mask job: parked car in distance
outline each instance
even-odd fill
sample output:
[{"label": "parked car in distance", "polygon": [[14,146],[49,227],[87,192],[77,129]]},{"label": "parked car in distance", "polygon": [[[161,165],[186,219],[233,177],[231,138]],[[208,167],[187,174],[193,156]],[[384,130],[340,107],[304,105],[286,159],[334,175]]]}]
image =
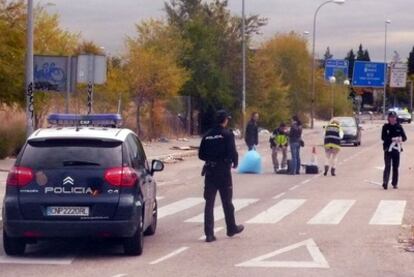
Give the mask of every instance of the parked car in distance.
[{"label": "parked car in distance", "polygon": [[344,135],[341,141],[341,144],[352,144],[355,146],[359,146],[361,145],[362,129],[357,118],[353,117],[335,117],[333,119],[338,121],[344,133]]}]

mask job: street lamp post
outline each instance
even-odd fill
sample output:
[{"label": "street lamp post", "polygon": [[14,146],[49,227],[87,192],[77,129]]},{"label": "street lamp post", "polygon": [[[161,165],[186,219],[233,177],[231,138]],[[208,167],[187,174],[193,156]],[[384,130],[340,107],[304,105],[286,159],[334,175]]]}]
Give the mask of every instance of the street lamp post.
[{"label": "street lamp post", "polygon": [[414,86],[414,82],[411,80],[406,83],[410,84],[410,113],[413,113],[413,100]]},{"label": "street lamp post", "polygon": [[27,136],[29,136],[33,133],[34,129],[34,118],[33,95],[34,88],[33,83],[33,0],[27,0],[27,18],[26,49],[26,63],[25,67],[26,71],[25,76],[25,83],[26,105],[26,125],[27,123],[26,132]]},{"label": "street lamp post", "polygon": [[332,3],[338,4],[340,5],[345,3],[345,0],[330,0],[321,4],[316,10],[314,15],[313,28],[313,36],[312,57],[312,85],[311,106],[311,127],[313,130],[314,126],[315,105],[315,90],[316,84],[315,75],[316,59],[315,55],[316,39],[316,22],[317,16],[321,8],[326,5]]},{"label": "street lamp post", "polygon": [[245,132],[246,111],[246,28],[245,24],[246,19],[245,12],[245,0],[243,0],[242,3],[242,131],[243,137]]},{"label": "street lamp post", "polygon": [[388,29],[388,25],[391,24],[391,20],[387,19],[385,22],[385,34],[384,53],[384,86],[383,105],[383,118],[385,121],[386,111],[386,97],[387,93],[386,93],[388,77],[387,74],[388,65],[387,67],[387,43]]},{"label": "street lamp post", "polygon": [[335,98],[334,93],[334,88],[336,81],[336,77],[332,76],[329,79],[329,81],[331,85],[331,120],[334,116],[334,103],[335,105],[334,96]]}]

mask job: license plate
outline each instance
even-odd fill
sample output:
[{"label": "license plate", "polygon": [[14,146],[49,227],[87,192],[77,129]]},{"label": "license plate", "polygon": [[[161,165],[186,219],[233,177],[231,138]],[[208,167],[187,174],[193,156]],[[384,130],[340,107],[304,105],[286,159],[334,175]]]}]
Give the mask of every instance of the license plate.
[{"label": "license plate", "polygon": [[66,217],[75,216],[89,216],[89,207],[47,207],[47,216],[68,216]]}]

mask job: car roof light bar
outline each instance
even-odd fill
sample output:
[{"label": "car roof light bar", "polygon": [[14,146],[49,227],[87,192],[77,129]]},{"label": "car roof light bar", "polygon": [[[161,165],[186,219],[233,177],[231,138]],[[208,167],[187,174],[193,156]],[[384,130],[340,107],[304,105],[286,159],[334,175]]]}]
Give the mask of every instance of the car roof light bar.
[{"label": "car roof light bar", "polygon": [[69,126],[73,127],[78,126],[82,126],[105,127],[109,127],[116,128],[122,126],[122,116],[119,114],[93,114],[89,115],[67,114],[60,114],[56,113],[48,115],[48,123],[53,126]]}]

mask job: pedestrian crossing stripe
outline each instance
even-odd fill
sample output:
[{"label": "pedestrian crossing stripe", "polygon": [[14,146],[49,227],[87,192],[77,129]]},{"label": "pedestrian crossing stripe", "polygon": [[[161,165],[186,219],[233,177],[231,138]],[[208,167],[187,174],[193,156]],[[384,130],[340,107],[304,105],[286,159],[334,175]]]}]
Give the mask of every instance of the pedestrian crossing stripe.
[{"label": "pedestrian crossing stripe", "polygon": [[314,224],[312,225],[321,224],[339,224],[354,204],[356,200],[333,200],[322,209],[317,215],[310,220],[309,219],[308,224]]},{"label": "pedestrian crossing stripe", "polygon": [[186,198],[172,203],[162,207],[158,209],[158,219],[164,218],[164,217],[176,214],[183,211],[191,208],[200,204],[204,202],[204,199],[200,198],[196,198],[190,197],[191,198]]},{"label": "pedestrian crossing stripe", "polygon": [[[339,225],[355,205],[357,201],[352,199],[333,199],[305,223],[309,225]],[[291,216],[307,202],[307,199],[283,199],[245,222],[248,224],[276,224],[289,216]],[[406,201],[402,200],[381,200],[377,206],[376,210],[369,223],[371,225],[401,225],[403,220],[406,206]],[[166,205],[159,208],[158,213],[158,218],[161,219],[168,216],[176,215],[182,212],[195,208],[200,211],[205,201],[203,198],[189,197]],[[236,198],[233,202],[236,212],[243,210],[255,203],[260,199]],[[189,223],[204,223],[204,213],[199,214],[183,221]],[[220,203],[214,209],[215,221],[223,220],[224,216],[223,210]]]},{"label": "pedestrian crossing stripe", "polygon": [[304,199],[284,199],[268,209],[251,219],[247,221],[247,223],[262,224],[273,224],[277,223],[287,216],[295,211],[307,201]]},{"label": "pedestrian crossing stripe", "polygon": [[[258,199],[234,199],[233,204],[236,212],[258,201]],[[223,209],[221,206],[216,206],[214,209],[214,216],[215,222],[224,218],[224,214]],[[198,215],[185,221],[185,222],[196,223],[203,223],[204,221],[204,213],[202,213]]]},{"label": "pedestrian crossing stripe", "polygon": [[371,225],[401,225],[403,218],[406,205],[406,201],[405,201],[382,200],[379,204],[370,222]]}]

